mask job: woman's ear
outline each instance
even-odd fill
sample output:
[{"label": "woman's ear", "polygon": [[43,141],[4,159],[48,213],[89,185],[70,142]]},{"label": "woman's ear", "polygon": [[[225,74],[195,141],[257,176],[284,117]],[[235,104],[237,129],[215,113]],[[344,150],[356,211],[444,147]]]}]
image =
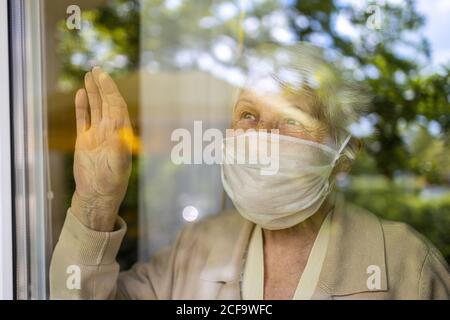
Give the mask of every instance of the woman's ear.
[{"label": "woman's ear", "polygon": [[347,173],[350,171],[353,164],[362,149],[363,145],[363,141],[361,139],[354,137],[353,136],[349,142],[349,146],[347,147],[351,150],[349,150],[343,153],[343,154],[337,163],[335,169],[333,170],[335,174],[336,173],[342,172],[343,173]]},{"label": "woman's ear", "polygon": [[363,140],[360,139],[356,137],[352,137],[351,141],[352,143],[351,147],[353,150],[352,149],[353,157],[353,162],[357,158],[361,151],[363,146]]},{"label": "woman's ear", "polygon": [[355,137],[355,140],[357,144],[357,148],[355,156],[355,158],[357,158],[362,149],[364,145],[364,144],[363,140]]},{"label": "woman's ear", "polygon": [[334,171],[335,174],[340,173],[348,173],[352,167],[353,161],[351,160],[346,156],[342,156],[338,161],[333,171]]}]

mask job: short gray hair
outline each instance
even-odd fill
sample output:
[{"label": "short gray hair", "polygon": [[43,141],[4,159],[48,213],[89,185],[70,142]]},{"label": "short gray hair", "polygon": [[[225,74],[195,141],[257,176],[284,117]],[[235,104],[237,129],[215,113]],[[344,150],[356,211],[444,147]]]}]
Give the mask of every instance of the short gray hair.
[{"label": "short gray hair", "polygon": [[[248,69],[248,81],[252,86],[264,84],[267,88],[277,88],[284,91],[289,90],[291,94],[306,96],[313,102],[310,110],[307,110],[310,114],[327,125],[336,146],[340,146],[349,133],[349,126],[360,118],[368,109],[372,100],[372,96],[366,86],[354,80],[350,73],[343,68],[340,57],[336,55],[332,62],[326,58],[324,49],[305,42],[300,42],[294,45],[282,46],[275,44],[264,45],[249,51],[247,57],[243,57]],[[354,160],[359,147],[359,142],[352,138],[343,152],[350,160]]]}]

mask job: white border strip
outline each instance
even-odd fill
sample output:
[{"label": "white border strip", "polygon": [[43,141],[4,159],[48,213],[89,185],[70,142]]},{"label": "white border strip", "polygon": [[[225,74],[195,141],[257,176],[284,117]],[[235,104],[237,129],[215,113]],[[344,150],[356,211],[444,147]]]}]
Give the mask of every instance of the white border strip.
[{"label": "white border strip", "polygon": [[11,173],[10,114],[9,80],[8,27],[8,16],[7,0],[0,0],[0,300],[13,299],[13,262],[12,239],[12,214]]}]

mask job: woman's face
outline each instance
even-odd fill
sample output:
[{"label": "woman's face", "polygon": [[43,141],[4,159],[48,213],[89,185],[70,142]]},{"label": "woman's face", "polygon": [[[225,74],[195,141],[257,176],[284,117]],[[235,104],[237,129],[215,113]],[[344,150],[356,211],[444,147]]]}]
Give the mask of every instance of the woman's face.
[{"label": "woman's face", "polygon": [[313,117],[307,110],[311,109],[313,101],[306,96],[292,98],[275,94],[261,94],[251,90],[243,90],[240,94],[234,109],[232,123],[232,129],[241,129],[246,130],[250,129],[259,130],[267,130],[278,129],[280,134],[323,143],[325,139],[330,135],[326,125]]}]

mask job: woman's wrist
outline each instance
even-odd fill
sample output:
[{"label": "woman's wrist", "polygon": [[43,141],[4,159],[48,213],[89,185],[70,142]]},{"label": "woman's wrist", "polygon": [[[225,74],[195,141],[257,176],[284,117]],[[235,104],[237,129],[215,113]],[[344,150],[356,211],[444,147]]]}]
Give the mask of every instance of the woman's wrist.
[{"label": "woman's wrist", "polygon": [[73,196],[70,210],[75,217],[85,226],[96,231],[106,232],[110,232],[114,230],[114,226],[117,219],[118,212],[118,208],[113,199],[99,199],[98,197],[94,199],[86,199],[82,197],[75,191]]}]

